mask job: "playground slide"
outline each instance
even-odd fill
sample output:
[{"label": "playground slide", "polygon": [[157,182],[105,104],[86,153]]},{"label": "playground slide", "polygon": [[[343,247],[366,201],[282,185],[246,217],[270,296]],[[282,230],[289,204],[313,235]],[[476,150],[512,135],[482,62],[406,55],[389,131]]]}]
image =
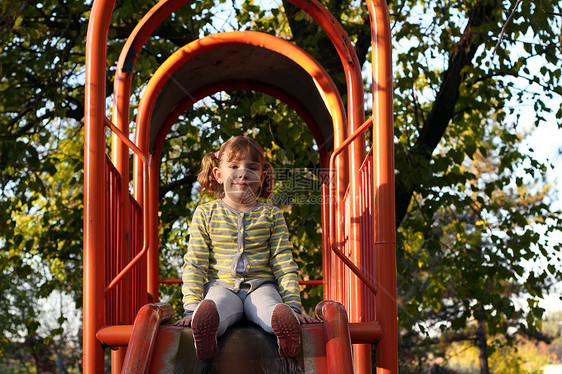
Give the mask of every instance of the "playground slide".
[{"label": "playground slide", "polygon": [[262,373],[331,373],[345,374],[353,372],[349,326],[344,308],[339,303],[329,302],[322,305],[323,321],[317,324],[303,325],[301,335],[301,352],[296,358],[283,358],[278,355],[276,337],[249,323],[242,323],[231,328],[219,339],[219,350],[216,358],[208,362],[199,361],[195,354],[193,339],[190,328],[177,327],[169,324],[160,325],[152,304],[144,307],[153,307],[148,313],[140,311],[135,321],[123,367],[122,373],[187,373],[192,374],[215,373],[235,374]]}]

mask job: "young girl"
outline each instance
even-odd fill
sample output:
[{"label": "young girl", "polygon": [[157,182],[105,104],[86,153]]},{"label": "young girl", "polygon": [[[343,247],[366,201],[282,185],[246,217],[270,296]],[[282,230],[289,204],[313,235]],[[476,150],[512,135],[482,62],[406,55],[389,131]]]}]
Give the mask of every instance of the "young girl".
[{"label": "young girl", "polygon": [[265,159],[260,145],[252,139],[240,136],[226,141],[216,153],[207,154],[203,159],[201,171],[197,178],[204,192],[215,194],[217,200],[198,206],[192,219],[188,249],[184,259],[182,292],[185,314],[175,325],[192,327],[197,356],[202,360],[213,359],[217,352],[217,336],[223,335],[227,328],[245,317],[277,337],[280,356],[293,357],[298,354],[300,346],[300,324],[313,322],[312,318],[301,313],[301,302],[297,276],[297,268],[292,256],[292,246],[288,239],[288,230],[281,211],[273,205],[261,203],[258,198],[268,198],[272,195],[273,169]]}]

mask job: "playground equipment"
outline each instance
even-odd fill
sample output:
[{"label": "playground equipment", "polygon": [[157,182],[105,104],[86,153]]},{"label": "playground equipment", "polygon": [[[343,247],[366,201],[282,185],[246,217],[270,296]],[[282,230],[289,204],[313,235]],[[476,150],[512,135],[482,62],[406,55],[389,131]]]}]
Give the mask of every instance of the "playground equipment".
[{"label": "playground equipment", "polygon": [[[348,37],[338,22],[317,0],[290,0],[320,25],[331,39],[345,70],[347,89],[347,109],[327,72],[298,46],[270,35],[252,31],[221,33],[193,41],[171,55],[150,79],[139,104],[134,141],[129,140],[129,101],[135,62],[144,44],[158,25],[189,0],[160,0],[140,21],[123,47],[116,69],[112,120],[106,118],[107,37],[115,0],[95,0],[92,6],[86,48],[85,127],[84,284],[83,367],[86,374],[104,372],[104,347],[112,347],[112,371],[133,373],[169,371],[194,372],[204,370],[193,354],[189,330],[164,324],[175,314],[168,304],[158,302],[159,284],[171,281],[158,278],[158,192],[160,155],[166,135],[177,118],[199,100],[220,91],[249,89],[263,92],[285,102],[301,116],[315,138],[322,168],[333,170],[330,180],[322,185],[323,267],[323,301],[316,310],[323,323],[302,327],[303,353],[291,364],[306,372],[329,373],[371,373],[375,365],[377,373],[397,373],[396,279],[391,55],[388,11],[384,0],[366,0],[371,19],[373,82],[373,116],[365,121],[363,104],[364,96],[360,66]],[[241,327],[222,338],[220,352],[231,352],[232,346],[267,347],[262,338],[253,338],[251,327]],[[233,363],[219,355],[211,372],[235,373]],[[374,130],[369,152],[366,156],[365,130],[372,125]],[[111,156],[106,155],[106,128],[112,132]],[[260,362],[279,363],[280,358],[264,355]],[[133,180],[128,181],[130,156],[134,159]],[[253,361],[253,371],[240,367],[240,372],[260,372]],[[376,359],[371,360],[372,344],[376,344]],[[289,372],[286,366],[278,372]],[[128,192],[131,181],[133,193]]]}]

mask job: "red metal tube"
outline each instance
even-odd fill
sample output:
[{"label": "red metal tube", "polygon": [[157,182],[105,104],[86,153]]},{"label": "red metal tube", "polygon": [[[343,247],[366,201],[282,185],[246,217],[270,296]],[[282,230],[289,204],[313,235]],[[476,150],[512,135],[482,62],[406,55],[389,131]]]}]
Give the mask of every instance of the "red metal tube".
[{"label": "red metal tube", "polygon": [[149,230],[148,235],[150,237],[147,255],[147,291],[152,302],[158,302],[159,298],[158,282],[159,276],[159,218],[158,214],[159,198],[159,162],[154,162],[154,155],[149,167],[149,176],[147,182],[150,193],[148,196],[148,208],[145,219],[148,223],[147,230]]},{"label": "red metal tube", "polygon": [[128,345],[131,334],[133,329],[133,325],[115,325],[113,326],[107,326],[103,327],[97,331],[96,336],[100,343],[106,346],[111,347],[125,347]]},{"label": "red metal tube", "polygon": [[356,323],[350,322],[349,326],[351,341],[354,344],[373,344],[377,342],[381,339],[383,333],[382,329],[380,325],[377,321],[373,321],[369,322]]},{"label": "red metal tube", "polygon": [[123,366],[122,374],[144,374],[148,370],[158,330],[160,324],[169,321],[173,318],[174,312],[173,308],[168,303],[160,303],[156,304],[148,304],[141,308],[138,313],[134,323]]},{"label": "red metal tube", "polygon": [[326,357],[328,373],[333,374],[349,374],[353,373],[353,366],[351,344],[347,314],[344,307],[339,303],[331,301],[321,303],[322,316],[326,341]]}]

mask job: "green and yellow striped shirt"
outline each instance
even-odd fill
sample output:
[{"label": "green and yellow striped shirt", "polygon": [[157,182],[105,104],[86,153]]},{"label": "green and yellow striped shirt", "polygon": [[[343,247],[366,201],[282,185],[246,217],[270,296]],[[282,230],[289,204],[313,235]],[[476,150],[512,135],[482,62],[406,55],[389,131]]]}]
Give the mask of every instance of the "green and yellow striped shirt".
[{"label": "green and yellow striped shirt", "polygon": [[198,206],[193,216],[190,228],[190,236],[187,253],[184,257],[184,264],[182,277],[183,283],[182,289],[184,309],[192,312],[202,300],[205,284],[217,282],[237,292],[242,282],[250,285],[250,291],[265,283],[276,283],[283,301],[297,312],[301,312],[301,302],[297,274],[297,268],[292,255],[293,246],[289,241],[289,234],[282,212],[274,205],[259,203],[248,211],[244,212],[233,209],[220,199]]}]

